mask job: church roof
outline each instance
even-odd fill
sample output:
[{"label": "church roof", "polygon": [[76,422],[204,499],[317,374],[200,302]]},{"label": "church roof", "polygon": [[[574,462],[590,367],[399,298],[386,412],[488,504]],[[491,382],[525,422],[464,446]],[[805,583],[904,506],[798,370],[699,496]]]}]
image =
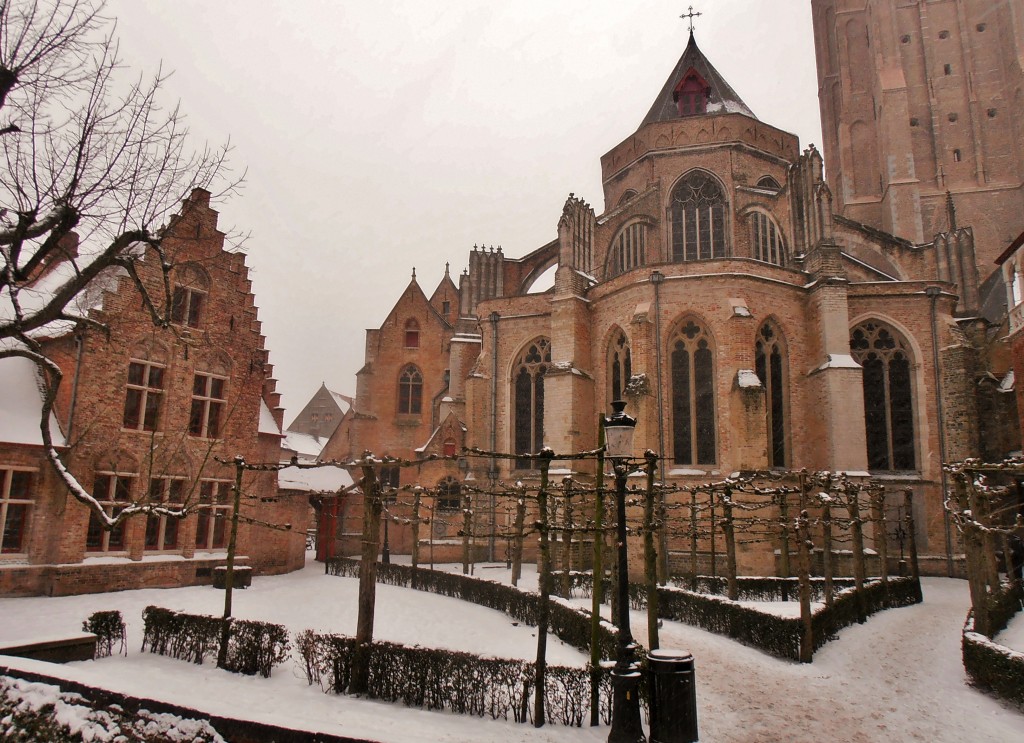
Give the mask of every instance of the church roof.
[{"label": "church roof", "polygon": [[756,119],[755,115],[703,54],[699,48],[691,31],[687,46],[644,120],[641,126],[649,123],[676,120],[680,118],[674,94],[677,88],[692,68],[700,76],[707,85],[708,93],[706,115],[712,115],[730,113],[740,113]]}]

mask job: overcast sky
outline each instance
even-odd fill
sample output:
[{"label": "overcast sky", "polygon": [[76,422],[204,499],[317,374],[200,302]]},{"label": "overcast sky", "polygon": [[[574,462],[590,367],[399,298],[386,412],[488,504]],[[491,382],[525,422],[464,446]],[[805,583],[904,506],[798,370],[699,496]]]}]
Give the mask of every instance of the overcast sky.
[{"label": "overcast sky", "polygon": [[[668,0],[507,0],[503,2],[373,0],[108,0],[108,13],[117,18],[123,61],[137,71],[154,71],[160,63],[174,72],[166,87],[168,102],[180,99],[198,143],[232,138],[235,166],[248,171],[245,190],[219,206],[222,227],[252,234],[245,246],[260,315],[289,423],[323,381],[334,391],[352,395],[364,354],[365,329],[379,326],[415,270],[428,296],[442,277],[446,260],[457,283],[473,244],[501,245],[506,255],[518,258],[554,238],[563,203],[571,191],[603,211],[599,157],[635,131],[687,44],[686,5]],[[821,142],[809,0],[695,0],[696,38],[704,53],[761,120],[798,135],[803,147]]]}]

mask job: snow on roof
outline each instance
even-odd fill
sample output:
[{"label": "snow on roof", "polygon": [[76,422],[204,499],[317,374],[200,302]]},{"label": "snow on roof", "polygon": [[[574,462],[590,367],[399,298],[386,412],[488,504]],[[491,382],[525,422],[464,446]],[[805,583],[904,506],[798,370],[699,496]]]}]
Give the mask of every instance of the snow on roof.
[{"label": "snow on roof", "polygon": [[282,448],[296,452],[298,455],[315,459],[319,456],[328,439],[320,438],[307,434],[290,431],[285,431],[282,443]]},{"label": "snow on roof", "polygon": [[261,399],[259,420],[258,433],[263,434],[282,435],[281,429],[265,401]]},{"label": "snow on roof", "polygon": [[328,389],[329,393],[339,407],[343,411],[352,406],[353,402],[353,398],[333,391]]},{"label": "snow on roof", "polygon": [[284,489],[311,492],[335,492],[345,487],[352,485],[353,481],[348,471],[339,466],[326,465],[316,468],[309,468],[287,467],[278,472],[278,485],[280,489]]},{"label": "snow on roof", "polygon": [[[0,358],[0,442],[35,445],[43,445],[40,423],[42,396],[37,368],[30,359],[19,357]],[[64,444],[64,439],[55,416],[51,413],[50,424],[50,432],[54,444]]]},{"label": "snow on roof", "polygon": [[[34,284],[20,288],[18,295],[18,300],[24,315],[29,315],[40,311],[64,285],[75,278],[86,263],[78,259],[63,261],[54,266]],[[92,310],[102,307],[103,292],[116,290],[118,278],[127,274],[124,268],[118,267],[111,267],[100,272],[92,281],[67,304],[67,311],[72,314],[83,316]],[[33,335],[55,337],[68,332],[75,326],[72,321],[56,321],[34,332]],[[0,297],[0,321],[14,319],[14,309],[9,292],[4,292]]]}]

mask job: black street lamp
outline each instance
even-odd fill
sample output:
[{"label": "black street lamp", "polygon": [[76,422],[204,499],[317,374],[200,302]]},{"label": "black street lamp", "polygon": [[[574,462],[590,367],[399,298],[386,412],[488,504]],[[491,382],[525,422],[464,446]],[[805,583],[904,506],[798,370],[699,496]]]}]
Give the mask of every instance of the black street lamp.
[{"label": "black street lamp", "polygon": [[629,471],[628,461],[633,455],[633,437],[637,420],[623,413],[626,401],[612,401],[613,415],[603,421],[605,431],[606,453],[612,459],[616,486],[617,532],[617,607],[618,643],[616,664],[612,672],[613,702],[611,730],[608,739],[609,743],[640,743],[646,740],[642,727],[639,703],[639,686],[641,675],[636,658],[636,645],[631,634],[629,616],[629,593],[626,512],[626,482]]}]

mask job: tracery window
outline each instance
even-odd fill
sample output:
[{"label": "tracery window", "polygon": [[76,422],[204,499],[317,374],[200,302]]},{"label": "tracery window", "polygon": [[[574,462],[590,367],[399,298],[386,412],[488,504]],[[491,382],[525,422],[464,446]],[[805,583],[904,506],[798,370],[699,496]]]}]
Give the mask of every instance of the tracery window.
[{"label": "tracery window", "polygon": [[461,485],[454,477],[447,477],[437,485],[437,501],[436,506],[438,510],[447,511],[458,511],[462,506]]},{"label": "tracery window", "polygon": [[751,234],[752,256],[758,260],[782,266],[786,264],[786,253],[784,240],[781,231],[775,222],[767,213],[760,211],[752,211],[748,218]]},{"label": "tracery window", "polygon": [[786,362],[780,334],[771,322],[766,322],[759,330],[755,346],[755,371],[765,390],[766,402],[766,425],[768,441],[767,451],[769,467],[786,467],[786,436],[787,430],[785,414]]},{"label": "tracery window", "polygon": [[404,348],[419,348],[420,342],[420,336],[419,325],[417,320],[411,318],[405,323],[404,332]]},{"label": "tracery window", "polygon": [[[514,450],[516,454],[530,454],[538,452],[543,447],[544,417],[544,376],[551,362],[550,342],[545,338],[538,338],[526,347],[513,370],[513,405],[514,417],[513,426]],[[531,460],[527,458],[516,459],[516,468],[526,469],[531,467]]]},{"label": "tracery window", "polygon": [[646,264],[646,242],[647,226],[641,222],[636,222],[624,228],[617,237],[613,246],[609,257],[608,276],[610,278]]},{"label": "tracery window", "polygon": [[671,201],[672,223],[672,261],[679,262],[725,257],[727,253],[727,226],[726,210],[727,204],[722,187],[712,175],[704,171],[695,170],[683,178],[674,188]]},{"label": "tracery window", "polygon": [[781,190],[781,186],[775,178],[769,175],[766,175],[759,179],[757,183],[757,187],[763,189],[777,191]]},{"label": "tracery window", "polygon": [[916,467],[914,421],[914,405],[911,374],[911,356],[909,344],[899,333],[882,323],[872,320],[859,325],[851,332],[851,355],[862,365],[868,466],[870,470],[912,470]]},{"label": "tracery window", "polygon": [[423,378],[417,367],[410,364],[403,371],[399,380],[399,399],[398,410],[399,414],[408,414],[419,415],[422,410],[422,398]]},{"label": "tracery window", "polygon": [[36,473],[28,470],[0,468],[0,554],[17,554],[27,551],[26,539],[30,514],[33,503],[33,479]]},{"label": "tracery window", "polygon": [[714,464],[716,459],[715,412],[712,341],[704,328],[690,320],[677,330],[670,342],[671,353],[672,435],[674,461],[678,464]]},{"label": "tracery window", "polygon": [[631,364],[631,353],[628,338],[620,331],[615,334],[609,347],[608,358],[609,401],[624,399],[625,389],[632,375]]}]

